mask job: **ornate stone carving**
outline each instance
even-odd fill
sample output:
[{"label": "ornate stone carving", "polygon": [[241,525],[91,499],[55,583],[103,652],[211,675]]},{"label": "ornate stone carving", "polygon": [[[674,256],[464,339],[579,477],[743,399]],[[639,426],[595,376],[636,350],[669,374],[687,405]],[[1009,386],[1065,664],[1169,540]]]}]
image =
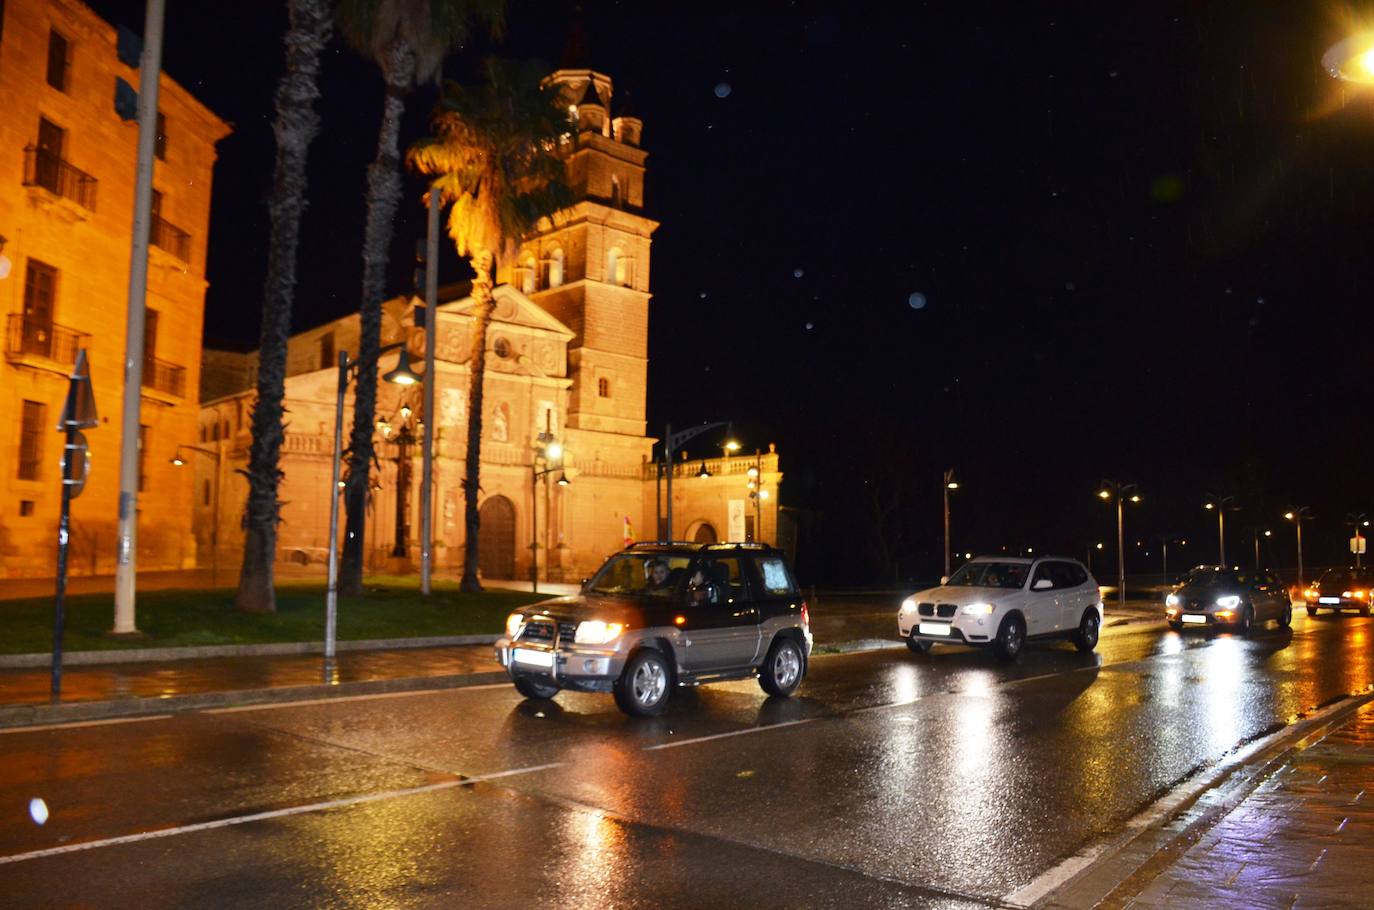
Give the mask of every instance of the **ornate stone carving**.
[{"label": "ornate stone carving", "polygon": [[444,361],[460,363],[469,360],[469,344],[467,331],[460,327],[441,327],[440,332],[436,339],[436,358]]}]

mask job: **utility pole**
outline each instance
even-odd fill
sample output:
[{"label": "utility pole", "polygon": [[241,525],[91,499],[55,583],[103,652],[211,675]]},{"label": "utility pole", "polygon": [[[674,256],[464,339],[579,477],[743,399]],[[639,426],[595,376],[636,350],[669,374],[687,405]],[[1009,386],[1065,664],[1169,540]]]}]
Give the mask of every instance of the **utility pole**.
[{"label": "utility pole", "polygon": [[426,253],[425,299],[426,303],[425,358],[422,416],[421,543],[420,547],[421,567],[421,595],[430,595],[432,588],[433,508],[433,456],[435,427],[437,415],[435,409],[435,389],[437,382],[435,363],[437,327],[437,278],[438,240],[441,200],[440,194],[431,188],[428,210],[428,227]]}]

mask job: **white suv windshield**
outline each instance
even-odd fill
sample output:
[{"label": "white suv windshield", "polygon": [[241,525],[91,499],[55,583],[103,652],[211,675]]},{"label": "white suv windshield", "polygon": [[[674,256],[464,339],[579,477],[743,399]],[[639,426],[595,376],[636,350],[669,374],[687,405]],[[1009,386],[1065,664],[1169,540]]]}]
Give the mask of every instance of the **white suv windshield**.
[{"label": "white suv windshield", "polygon": [[1013,563],[968,563],[958,569],[947,583],[952,586],[963,586],[1019,589],[1024,586],[1029,568],[1027,564]]}]

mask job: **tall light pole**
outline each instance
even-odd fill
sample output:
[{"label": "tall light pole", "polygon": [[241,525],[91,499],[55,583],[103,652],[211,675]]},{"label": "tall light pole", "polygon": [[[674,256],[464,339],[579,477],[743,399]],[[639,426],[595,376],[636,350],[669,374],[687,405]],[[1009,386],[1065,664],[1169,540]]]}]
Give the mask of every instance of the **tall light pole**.
[{"label": "tall light pole", "polygon": [[[1254,568],[1257,570],[1261,568],[1261,561],[1259,541],[1262,532],[1257,526],[1252,529],[1252,536],[1254,547]],[[1265,538],[1272,537],[1272,531],[1266,528],[1262,533]]]},{"label": "tall light pole", "polygon": [[[335,655],[338,576],[338,521],[339,499],[342,492],[340,479],[342,452],[342,436],[344,401],[349,379],[356,374],[360,361],[350,358],[347,350],[340,350],[338,357],[338,373],[330,497],[330,514],[328,552],[328,571],[326,601],[326,624],[324,648],[324,679],[329,681]],[[396,342],[382,347],[378,353],[378,357],[390,350],[398,350],[397,366],[383,376],[384,380],[402,386],[413,385],[421,379],[411,370],[404,342]]]},{"label": "tall light pole", "polygon": [[1224,526],[1224,513],[1229,509],[1233,511],[1237,508],[1235,504],[1236,496],[1218,496],[1214,494],[1208,493],[1204,501],[1204,509],[1217,512],[1218,521],[1219,547],[1219,560],[1218,565],[1226,566]]},{"label": "tall light pole", "polygon": [[175,466],[181,467],[186,463],[181,454],[183,450],[199,453],[213,459],[215,466],[215,476],[213,490],[211,540],[212,556],[212,587],[217,586],[218,544],[218,535],[220,519],[219,503],[220,499],[221,467],[221,458],[219,452],[191,445],[178,445],[171,462]]},{"label": "tall light pole", "polygon": [[425,328],[425,364],[422,411],[424,416],[422,428],[421,529],[421,594],[427,596],[432,592],[433,508],[433,454],[436,419],[435,402],[436,370],[438,243],[441,201],[440,193],[429,192],[425,280],[426,323]]},{"label": "tall light pole", "polygon": [[949,493],[959,488],[959,483],[955,478],[953,468],[944,471],[942,488],[943,498],[944,553],[944,576],[949,576],[951,571],[951,561],[950,550],[951,542]]},{"label": "tall light pole", "polygon": [[1297,567],[1299,591],[1305,590],[1305,585],[1302,550],[1302,535],[1301,531],[1303,521],[1311,519],[1310,506],[1295,506],[1285,513],[1284,517],[1288,520],[1293,521],[1296,529],[1297,551]]},{"label": "tall light pole", "polygon": [[1124,562],[1124,527],[1123,504],[1125,500],[1136,504],[1143,500],[1136,483],[1125,484],[1104,479],[1097,494],[1103,501],[1115,501],[1117,521],[1118,563],[1118,599],[1120,606],[1125,607],[1126,596]]},{"label": "tall light pole", "polygon": [[[548,475],[557,470],[556,483],[562,487],[570,484],[563,467],[564,461],[564,449],[551,432],[551,412],[546,412],[546,429],[537,435],[531,463],[532,480],[531,541],[532,562],[531,573],[532,593],[538,593],[538,551],[540,547],[538,536],[538,486],[540,478],[544,479],[545,505],[545,535],[544,550],[550,551],[551,498]],[[548,567],[546,555],[546,572]]]}]

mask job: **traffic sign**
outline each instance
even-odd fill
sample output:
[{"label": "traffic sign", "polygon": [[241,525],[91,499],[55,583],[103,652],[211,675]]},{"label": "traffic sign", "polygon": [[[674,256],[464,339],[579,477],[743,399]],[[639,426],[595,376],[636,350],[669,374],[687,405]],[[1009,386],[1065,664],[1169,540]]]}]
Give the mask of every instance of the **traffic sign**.
[{"label": "traffic sign", "polygon": [[1350,552],[1353,554],[1365,555],[1367,551],[1367,539],[1358,534],[1349,540]]}]

